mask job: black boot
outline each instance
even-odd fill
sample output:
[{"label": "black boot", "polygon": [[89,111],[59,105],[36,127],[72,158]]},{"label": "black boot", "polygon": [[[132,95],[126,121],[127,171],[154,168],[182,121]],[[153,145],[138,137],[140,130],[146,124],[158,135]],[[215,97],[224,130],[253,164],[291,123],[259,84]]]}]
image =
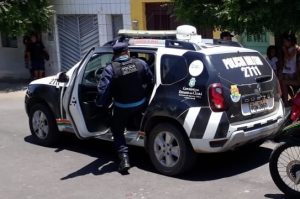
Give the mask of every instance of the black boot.
[{"label": "black boot", "polygon": [[122,172],[127,172],[130,168],[129,157],[127,153],[120,153],[119,156],[120,159],[119,172],[124,173]]}]

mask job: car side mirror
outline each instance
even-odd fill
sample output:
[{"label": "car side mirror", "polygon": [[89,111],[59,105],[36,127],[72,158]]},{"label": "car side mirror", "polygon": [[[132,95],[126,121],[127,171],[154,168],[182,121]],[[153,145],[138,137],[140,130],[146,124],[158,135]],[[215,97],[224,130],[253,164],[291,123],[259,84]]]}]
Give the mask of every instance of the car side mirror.
[{"label": "car side mirror", "polygon": [[69,81],[69,77],[67,76],[65,72],[59,72],[57,75],[57,82],[62,83],[67,83]]}]

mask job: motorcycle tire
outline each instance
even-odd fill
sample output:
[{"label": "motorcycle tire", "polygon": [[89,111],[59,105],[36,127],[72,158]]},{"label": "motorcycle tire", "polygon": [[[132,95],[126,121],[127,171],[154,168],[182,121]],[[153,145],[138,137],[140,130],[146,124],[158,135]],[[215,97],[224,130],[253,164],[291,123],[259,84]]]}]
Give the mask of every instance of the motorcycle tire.
[{"label": "motorcycle tire", "polygon": [[299,154],[300,156],[300,143],[288,142],[283,142],[276,146],[276,147],[271,154],[269,162],[269,167],[271,176],[274,182],[279,189],[290,198],[300,198],[300,184],[296,185],[294,189],[285,182],[280,174],[286,172],[286,179],[291,180],[289,181],[293,182],[291,178],[292,175],[290,171],[293,169],[288,170],[288,165],[294,161],[297,161],[296,165],[298,166],[298,162],[299,164],[300,162],[299,156],[296,159],[288,158],[290,161],[287,165],[287,166],[283,168],[286,171],[279,171],[279,169],[278,164],[282,164],[279,159],[283,153],[287,150],[298,149],[292,148],[295,147],[299,147],[298,156]]}]

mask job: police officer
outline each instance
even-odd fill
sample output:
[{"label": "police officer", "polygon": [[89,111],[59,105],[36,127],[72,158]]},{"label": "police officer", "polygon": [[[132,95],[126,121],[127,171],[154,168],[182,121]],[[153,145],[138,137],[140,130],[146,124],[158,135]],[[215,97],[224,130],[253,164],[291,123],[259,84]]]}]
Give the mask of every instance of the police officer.
[{"label": "police officer", "polygon": [[147,99],[146,100],[147,93],[145,88],[153,83],[153,76],[149,68],[145,62],[141,60],[129,57],[128,46],[126,43],[121,42],[114,45],[113,48],[114,55],[112,63],[107,65],[102,74],[98,86],[97,106],[107,107],[110,103],[112,97],[114,106],[111,128],[114,138],[115,145],[119,155],[120,160],[119,171],[122,172],[126,172],[130,167],[128,152],[128,148],[126,144],[124,133],[126,126],[131,118],[141,115],[145,108]]}]

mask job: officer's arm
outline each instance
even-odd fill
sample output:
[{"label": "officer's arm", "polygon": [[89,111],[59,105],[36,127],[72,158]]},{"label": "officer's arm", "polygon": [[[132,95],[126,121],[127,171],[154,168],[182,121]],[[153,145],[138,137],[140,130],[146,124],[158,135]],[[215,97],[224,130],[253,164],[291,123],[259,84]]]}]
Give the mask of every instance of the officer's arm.
[{"label": "officer's arm", "polygon": [[97,87],[98,93],[96,100],[96,105],[100,107],[108,107],[110,103],[111,99],[111,86],[113,75],[113,70],[111,64],[109,64],[104,70],[102,73]]},{"label": "officer's arm", "polygon": [[153,75],[147,63],[143,61],[142,64],[143,62],[144,71],[145,71],[144,75],[145,83],[149,84],[147,85],[152,85],[154,80],[153,79]]}]

